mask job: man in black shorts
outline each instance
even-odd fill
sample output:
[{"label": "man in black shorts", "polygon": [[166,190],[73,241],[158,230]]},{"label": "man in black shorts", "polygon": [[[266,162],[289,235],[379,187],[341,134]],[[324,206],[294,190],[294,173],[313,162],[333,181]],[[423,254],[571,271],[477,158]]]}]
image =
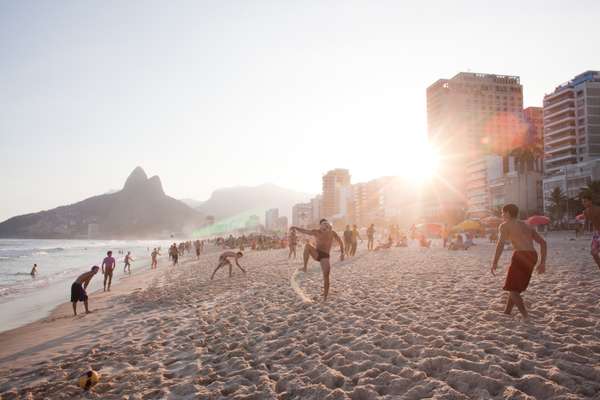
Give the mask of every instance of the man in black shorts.
[{"label": "man in black shorts", "polygon": [[316,240],[316,247],[314,247],[309,243],[306,244],[304,251],[304,272],[306,272],[309,258],[310,257],[319,262],[322,270],[324,283],[323,298],[324,302],[327,298],[330,285],[329,279],[330,273],[330,252],[334,239],[338,242],[341,250],[340,259],[344,261],[344,245],[341,238],[340,238],[326,219],[322,219],[320,222],[320,229],[309,230],[296,227],[290,228],[304,234],[314,236]]},{"label": "man in black shorts", "polygon": [[93,266],[90,271],[81,274],[71,286],[71,300],[75,317],[77,315],[76,306],[77,302],[80,301],[84,302],[86,314],[90,312],[88,308],[88,297],[86,291],[88,285],[93,276],[101,269],[97,266]]}]

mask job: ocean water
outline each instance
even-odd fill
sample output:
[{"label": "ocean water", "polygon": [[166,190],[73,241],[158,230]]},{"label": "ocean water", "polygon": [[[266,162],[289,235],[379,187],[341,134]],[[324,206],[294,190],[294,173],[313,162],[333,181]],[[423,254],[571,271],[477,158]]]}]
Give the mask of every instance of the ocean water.
[{"label": "ocean water", "polygon": [[[0,239],[0,331],[12,329],[46,316],[54,307],[70,299],[70,286],[77,276],[88,270],[94,265],[100,266],[108,250],[112,250],[117,263],[116,273],[113,277],[113,285],[123,274],[124,258],[127,251],[131,251],[134,261],[131,268],[133,275],[149,269],[150,253],[154,247],[161,247],[162,256],[159,260],[159,265],[166,265],[168,245],[173,241],[159,240],[26,240],[19,239]],[[103,276],[99,272],[92,280],[88,289],[88,294],[102,287]],[[34,263],[38,265],[38,275],[32,279],[30,273]],[[119,254],[120,249],[124,254]]]}]

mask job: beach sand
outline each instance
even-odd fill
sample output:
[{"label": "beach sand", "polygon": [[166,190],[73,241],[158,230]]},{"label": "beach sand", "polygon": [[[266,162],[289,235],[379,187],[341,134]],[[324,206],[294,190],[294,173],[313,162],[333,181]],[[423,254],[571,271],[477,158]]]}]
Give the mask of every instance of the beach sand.
[{"label": "beach sand", "polygon": [[[211,283],[208,278],[217,261],[215,253],[175,269],[162,268],[118,285],[111,294],[91,295],[92,315],[72,318],[69,303],[58,308],[49,318],[0,335],[0,393],[3,399],[24,398],[75,399],[379,399],[600,399],[600,272],[592,261],[587,240],[571,241],[561,238],[549,240],[548,273],[534,276],[524,299],[531,311],[531,322],[522,322],[516,309],[513,316],[502,315],[506,294],[501,291],[506,267],[495,278],[488,273],[494,247],[483,242],[468,251],[450,252],[444,249],[397,248],[368,253],[362,249],[356,257],[340,263],[334,251],[330,300],[326,303],[318,302],[322,286],[320,268],[312,261],[307,274],[294,272],[302,260],[287,261],[287,250],[246,252],[240,263],[249,271],[245,276],[236,267],[230,280],[222,269]],[[76,386],[77,377],[90,368],[100,371],[102,381],[86,394]],[[510,253],[506,251],[501,263],[506,266]]]}]

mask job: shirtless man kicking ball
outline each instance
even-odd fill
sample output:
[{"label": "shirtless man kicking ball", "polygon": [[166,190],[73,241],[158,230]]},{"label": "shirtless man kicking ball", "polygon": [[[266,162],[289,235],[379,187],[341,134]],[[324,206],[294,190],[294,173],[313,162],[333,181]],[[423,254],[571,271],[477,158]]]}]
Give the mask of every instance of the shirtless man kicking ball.
[{"label": "shirtless man kicking ball", "polygon": [[229,268],[229,277],[232,278],[232,268],[233,266],[229,258],[233,258],[236,265],[245,275],[246,272],[239,263],[238,260],[243,256],[243,252],[224,251],[219,257],[219,264],[213,272],[210,279],[213,279],[216,272],[221,268],[227,264]]},{"label": "shirtless man kicking ball", "polygon": [[321,219],[319,229],[309,230],[291,226],[291,230],[297,231],[301,233],[316,237],[316,248],[309,243],[305,245],[303,257],[304,265],[303,271],[306,272],[309,258],[310,257],[319,262],[322,270],[324,283],[323,300],[327,300],[330,284],[330,252],[334,240],[338,241],[341,251],[340,260],[344,261],[344,246],[343,242],[326,219]]},{"label": "shirtless man kicking ball", "polygon": [[540,236],[536,230],[518,219],[519,208],[513,204],[508,204],[503,207],[502,212],[502,216],[505,222],[499,226],[499,237],[491,269],[491,273],[495,275],[499,259],[504,248],[504,244],[508,239],[512,243],[514,250],[503,290],[509,291],[509,295],[504,313],[509,315],[516,304],[524,319],[528,319],[528,314],[522,299],[521,294],[528,287],[533,271],[538,259],[533,242],[537,242],[540,246],[541,254],[541,259],[537,269],[538,274],[544,274],[547,249],[546,241]]}]

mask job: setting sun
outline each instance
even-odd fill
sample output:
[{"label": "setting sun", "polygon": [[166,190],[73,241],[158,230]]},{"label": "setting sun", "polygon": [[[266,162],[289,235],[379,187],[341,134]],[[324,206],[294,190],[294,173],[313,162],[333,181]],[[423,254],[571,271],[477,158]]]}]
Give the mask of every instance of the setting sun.
[{"label": "setting sun", "polygon": [[398,175],[405,177],[416,183],[422,183],[428,180],[434,176],[438,169],[440,156],[436,148],[426,141],[424,140],[408,144],[399,158],[397,168],[399,168]]}]

